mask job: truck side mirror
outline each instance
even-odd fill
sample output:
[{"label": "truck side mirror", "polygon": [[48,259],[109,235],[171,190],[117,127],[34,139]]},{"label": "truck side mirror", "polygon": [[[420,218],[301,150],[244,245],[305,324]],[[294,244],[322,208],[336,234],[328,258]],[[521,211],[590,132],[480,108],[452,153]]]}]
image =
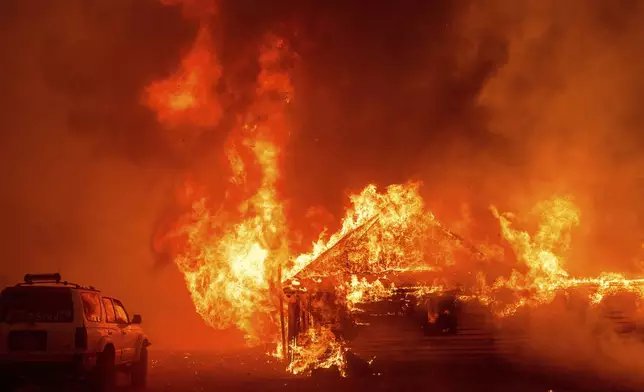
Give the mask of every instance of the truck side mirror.
[{"label": "truck side mirror", "polygon": [[134,314],[131,321],[132,324],[140,324],[142,323],[142,319],[141,315],[137,314]]}]

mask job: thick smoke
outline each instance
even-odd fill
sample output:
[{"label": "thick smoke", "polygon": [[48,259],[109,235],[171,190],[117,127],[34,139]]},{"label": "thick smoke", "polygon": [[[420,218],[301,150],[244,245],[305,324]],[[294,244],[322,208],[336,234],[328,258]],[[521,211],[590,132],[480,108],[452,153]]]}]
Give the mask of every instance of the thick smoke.
[{"label": "thick smoke", "polygon": [[[643,141],[640,130],[644,124],[638,105],[642,86],[641,71],[644,61],[638,49],[644,35],[641,22],[644,12],[640,3],[631,1],[604,2],[598,1],[502,1],[476,2],[459,16],[459,29],[466,39],[465,50],[461,52],[463,64],[469,66],[471,59],[491,50],[490,42],[500,42],[506,60],[485,83],[477,98],[477,106],[485,112],[487,131],[507,140],[516,152],[516,166],[502,170],[509,176],[504,179],[491,171],[484,182],[497,187],[497,202],[519,211],[529,211],[532,203],[554,193],[571,195],[581,208],[581,226],[573,234],[572,253],[564,265],[574,275],[591,275],[602,271],[638,272],[641,268],[637,260],[642,241],[641,174],[644,162],[639,152]],[[542,364],[566,365],[573,371],[590,372],[624,382],[641,383],[642,342],[618,336],[602,314],[607,310],[561,299],[549,306],[529,312],[520,323],[522,330],[528,332],[528,358],[539,358]],[[633,298],[613,298],[611,310],[622,309],[627,316],[641,321],[641,310],[629,308]]]},{"label": "thick smoke", "polygon": [[486,112],[488,131],[509,140],[519,159],[510,179],[501,184],[492,171],[488,176],[506,196],[500,195],[499,203],[509,202],[512,207],[527,212],[531,204],[553,193],[570,194],[582,208],[581,228],[574,240],[575,255],[570,267],[573,273],[586,274],[604,270],[637,271],[638,267],[634,260],[642,241],[642,210],[638,201],[642,195],[641,170],[644,166],[639,152],[644,141],[639,130],[644,125],[638,105],[642,84],[641,72],[644,60],[637,49],[644,36],[644,29],[640,22],[644,12],[640,3],[631,1],[602,2],[590,1],[494,1],[485,3],[475,2],[460,15],[459,26],[468,43],[463,62],[489,50],[489,41],[502,42],[507,60],[485,84],[477,99],[477,105]]}]

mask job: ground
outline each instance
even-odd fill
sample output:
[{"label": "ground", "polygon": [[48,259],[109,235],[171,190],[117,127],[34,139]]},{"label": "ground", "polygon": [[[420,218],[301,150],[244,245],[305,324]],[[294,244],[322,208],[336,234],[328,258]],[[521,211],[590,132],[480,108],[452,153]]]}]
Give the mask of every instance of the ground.
[{"label": "ground", "polygon": [[521,369],[503,362],[490,360],[442,363],[426,361],[419,362],[373,363],[374,371],[379,374],[344,379],[325,373],[310,377],[298,377],[288,376],[279,370],[279,363],[268,360],[259,353],[249,351],[235,354],[221,355],[214,353],[183,353],[155,352],[150,375],[150,390],[171,392],[190,391],[264,391],[335,391],[423,391],[427,390],[453,392],[489,391],[502,392],[507,391],[536,392],[619,391],[619,387],[607,380],[599,380],[590,375],[574,375],[570,373]]},{"label": "ground", "polygon": [[[337,372],[319,371],[310,376],[293,376],[285,372],[283,363],[265,354],[268,349],[245,349],[232,353],[164,350],[155,346],[150,347],[149,392],[225,391],[298,392],[316,391],[335,392],[426,391],[465,392],[482,391],[505,392],[521,392],[642,391],[644,376],[622,367],[608,366],[615,363],[610,355],[593,357],[593,363],[601,367],[583,371],[580,366],[589,356],[579,351],[555,362],[552,357],[539,357],[535,352],[523,350],[527,341],[535,343],[524,334],[508,333],[482,328],[481,314],[470,312],[462,317],[458,333],[453,335],[425,335],[420,325],[410,318],[386,315],[363,319],[370,324],[362,327],[351,342],[352,358],[361,357],[349,361],[349,377],[341,378]],[[636,355],[629,357],[634,361],[641,358],[639,341],[644,340],[644,330],[639,340],[627,340]],[[128,392],[128,378],[122,375],[116,392]],[[79,389],[65,386],[59,391],[70,392]],[[565,334],[565,330],[555,329],[550,333]],[[363,359],[374,359],[369,367]],[[614,341],[610,348],[613,352],[616,346]]]},{"label": "ground", "polygon": [[[568,372],[519,367],[502,361],[489,358],[476,361],[460,361],[439,362],[426,360],[388,363],[373,361],[373,374],[357,377],[341,378],[332,373],[324,372],[308,377],[296,377],[282,372],[280,363],[269,359],[260,352],[252,350],[225,354],[210,352],[180,352],[152,350],[148,392],[232,391],[237,392],[296,392],[319,391],[346,392],[368,391],[373,392],[426,391],[465,392],[482,391],[505,392],[571,392],[592,391],[629,392],[637,389],[621,388],[609,380],[601,380],[592,375],[575,375]],[[126,377],[121,377],[116,392],[130,392]],[[66,386],[57,390],[69,392],[81,389]],[[28,387],[23,391],[38,391],[42,389]]]}]

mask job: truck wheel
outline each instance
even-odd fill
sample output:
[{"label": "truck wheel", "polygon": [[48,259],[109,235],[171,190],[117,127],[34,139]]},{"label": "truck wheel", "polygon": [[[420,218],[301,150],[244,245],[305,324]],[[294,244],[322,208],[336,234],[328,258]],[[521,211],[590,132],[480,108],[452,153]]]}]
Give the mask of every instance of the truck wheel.
[{"label": "truck wheel", "polygon": [[133,388],[140,389],[144,389],[147,385],[148,361],[148,352],[147,347],[142,347],[141,349],[139,361],[135,362],[132,367],[131,372],[131,384]]},{"label": "truck wheel", "polygon": [[112,348],[107,348],[98,356],[95,383],[96,390],[103,392],[108,392],[114,389],[116,382],[116,377],[115,354]]}]

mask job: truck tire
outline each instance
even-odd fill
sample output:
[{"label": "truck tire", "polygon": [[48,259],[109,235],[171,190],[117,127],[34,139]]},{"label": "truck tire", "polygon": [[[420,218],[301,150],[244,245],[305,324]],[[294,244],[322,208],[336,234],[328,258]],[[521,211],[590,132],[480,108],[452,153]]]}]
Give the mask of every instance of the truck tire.
[{"label": "truck tire", "polygon": [[95,385],[95,390],[102,392],[110,392],[114,390],[116,382],[116,376],[115,353],[112,347],[108,347],[98,356],[97,365],[94,383]]},{"label": "truck tire", "polygon": [[148,362],[148,352],[147,347],[142,347],[141,350],[139,360],[133,364],[131,371],[131,386],[136,389],[140,390],[146,388],[147,384]]}]

